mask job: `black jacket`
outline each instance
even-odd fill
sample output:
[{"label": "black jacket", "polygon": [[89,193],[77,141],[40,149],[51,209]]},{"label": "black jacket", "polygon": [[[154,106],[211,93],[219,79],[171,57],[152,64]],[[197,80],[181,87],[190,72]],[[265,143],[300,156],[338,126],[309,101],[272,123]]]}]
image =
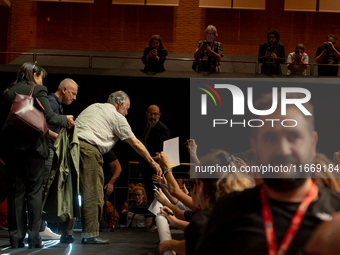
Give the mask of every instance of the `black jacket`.
[{"label": "black jacket", "polygon": [[[36,151],[42,158],[47,158],[49,145],[48,144],[48,132],[43,136],[35,140],[33,140],[29,137],[11,126],[5,123],[2,130],[0,138],[0,149],[2,153],[9,152],[13,150],[21,150],[30,151],[28,150]],[[67,123],[67,120],[66,116],[55,114],[52,110],[49,102],[47,88],[42,85],[35,86],[32,94],[33,98],[38,98],[45,110],[44,114],[48,123],[63,126],[65,127]],[[3,97],[4,104],[2,105],[4,114],[7,116],[9,112],[13,99],[14,100],[16,93],[21,94],[28,95],[33,85],[25,82],[18,82],[4,92]]]}]

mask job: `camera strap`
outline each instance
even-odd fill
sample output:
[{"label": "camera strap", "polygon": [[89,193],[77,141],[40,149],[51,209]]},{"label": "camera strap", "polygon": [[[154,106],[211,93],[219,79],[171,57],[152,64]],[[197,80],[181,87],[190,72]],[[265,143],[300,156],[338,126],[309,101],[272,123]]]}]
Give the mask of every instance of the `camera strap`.
[{"label": "camera strap", "polygon": [[266,189],[262,187],[260,191],[261,200],[262,208],[262,213],[264,225],[265,234],[267,245],[268,253],[269,255],[286,254],[286,253],[290,246],[292,241],[295,236],[297,231],[310,204],[313,200],[317,194],[318,190],[317,185],[313,182],[307,194],[303,200],[298,207],[292,219],[289,227],[282,241],[278,250],[277,249],[273,220],[268,198],[268,193]]}]

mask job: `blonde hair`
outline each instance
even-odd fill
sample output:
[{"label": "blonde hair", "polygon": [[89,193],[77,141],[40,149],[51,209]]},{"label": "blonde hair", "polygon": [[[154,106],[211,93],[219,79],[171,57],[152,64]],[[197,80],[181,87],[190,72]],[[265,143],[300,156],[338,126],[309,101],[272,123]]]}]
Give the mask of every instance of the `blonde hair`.
[{"label": "blonde hair", "polygon": [[326,168],[325,170],[327,171],[323,171],[319,173],[313,173],[312,177],[318,185],[319,184],[320,184],[333,190],[337,192],[340,192],[340,180],[334,173],[329,171],[330,166],[334,168],[336,166],[326,155],[321,153],[317,153],[313,163],[316,165],[319,165]]},{"label": "blonde hair", "polygon": [[213,30],[216,37],[217,36],[218,36],[217,30],[215,26],[213,25],[208,25],[205,31],[206,34],[208,30]]}]

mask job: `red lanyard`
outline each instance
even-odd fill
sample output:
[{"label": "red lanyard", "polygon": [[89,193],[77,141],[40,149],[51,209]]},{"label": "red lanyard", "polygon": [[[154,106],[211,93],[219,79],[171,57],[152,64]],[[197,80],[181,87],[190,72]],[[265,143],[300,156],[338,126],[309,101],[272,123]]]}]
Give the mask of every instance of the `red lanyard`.
[{"label": "red lanyard", "polygon": [[262,212],[264,223],[265,234],[267,243],[268,254],[271,255],[277,255],[277,254],[281,255],[285,254],[290,246],[293,239],[310,204],[316,196],[318,189],[317,185],[313,181],[313,183],[308,193],[298,207],[297,211],[292,219],[289,227],[280,245],[279,250],[277,250],[276,240],[275,235],[272,215],[271,210],[268,199],[268,194],[266,188],[261,188],[260,192],[261,196],[262,208]]}]

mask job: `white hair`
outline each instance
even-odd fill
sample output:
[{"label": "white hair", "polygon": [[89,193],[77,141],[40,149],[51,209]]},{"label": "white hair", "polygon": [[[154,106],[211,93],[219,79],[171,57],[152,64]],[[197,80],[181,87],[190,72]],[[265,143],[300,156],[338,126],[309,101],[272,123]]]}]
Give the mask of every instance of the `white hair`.
[{"label": "white hair", "polygon": [[208,30],[213,30],[215,34],[215,36],[218,36],[217,30],[215,26],[213,25],[208,25],[205,31],[207,33]]},{"label": "white hair", "polygon": [[126,102],[126,99],[130,97],[125,93],[126,92],[119,90],[121,91],[117,91],[110,94],[108,98],[107,103],[117,104],[118,105],[122,102]]}]

